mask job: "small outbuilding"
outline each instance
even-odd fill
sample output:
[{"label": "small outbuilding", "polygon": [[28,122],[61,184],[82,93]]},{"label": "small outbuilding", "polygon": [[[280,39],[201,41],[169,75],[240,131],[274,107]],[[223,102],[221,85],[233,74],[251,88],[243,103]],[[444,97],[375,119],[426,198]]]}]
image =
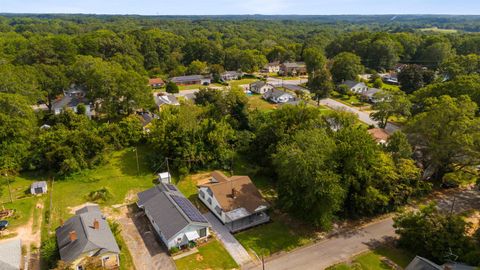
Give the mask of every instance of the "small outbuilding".
[{"label": "small outbuilding", "polygon": [[0,269],[5,270],[17,270],[21,269],[22,256],[21,243],[20,237],[15,239],[2,241],[0,243]]},{"label": "small outbuilding", "polygon": [[30,189],[31,193],[31,194],[35,195],[39,195],[47,193],[48,190],[47,183],[46,181],[37,181],[32,184]]},{"label": "small outbuilding", "polygon": [[158,174],[158,179],[159,183],[167,183],[167,184],[171,183],[171,176],[169,172],[163,172]]}]

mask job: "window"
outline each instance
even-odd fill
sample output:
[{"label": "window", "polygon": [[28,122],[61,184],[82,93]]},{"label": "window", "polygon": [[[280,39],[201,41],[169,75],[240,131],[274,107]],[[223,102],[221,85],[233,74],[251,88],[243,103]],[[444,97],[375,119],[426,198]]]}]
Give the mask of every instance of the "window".
[{"label": "window", "polygon": [[204,199],[205,197],[205,193],[201,190],[199,191],[200,197]]},{"label": "window", "polygon": [[209,189],[207,189],[207,193],[211,196],[213,196],[213,192]]},{"label": "window", "polygon": [[211,198],[207,198],[209,199],[207,200],[210,205],[212,204],[212,202]]},{"label": "window", "polygon": [[79,265],[78,267],[77,265],[77,270],[84,270],[83,267],[84,266]]},{"label": "window", "polygon": [[203,228],[199,230],[199,236],[201,237],[205,237],[207,233],[207,228]]}]

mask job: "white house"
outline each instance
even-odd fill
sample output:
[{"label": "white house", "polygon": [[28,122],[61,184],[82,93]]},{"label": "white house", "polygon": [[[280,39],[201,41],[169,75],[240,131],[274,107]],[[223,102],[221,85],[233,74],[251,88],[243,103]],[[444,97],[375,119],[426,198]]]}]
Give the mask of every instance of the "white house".
[{"label": "white house", "polygon": [[90,101],[86,97],[86,91],[78,88],[72,87],[72,88],[64,92],[64,96],[56,100],[52,104],[52,110],[55,115],[59,114],[66,109],[73,110],[76,114],[78,105],[83,104],[85,107],[87,116],[90,117],[94,114],[92,108]]},{"label": "white house", "polygon": [[263,95],[264,94],[268,91],[274,89],[274,86],[263,81],[257,81],[249,85],[249,90],[254,93],[261,94]]},{"label": "white house", "polygon": [[204,240],[209,236],[209,229],[210,225],[203,215],[199,211],[173,184],[161,183],[158,185],[145,191],[138,193],[138,200],[137,204],[144,212],[154,229],[157,235],[169,249],[176,247],[179,248],[187,247],[190,242],[196,242]]},{"label": "white house", "polygon": [[47,193],[48,189],[47,186],[47,182],[45,181],[37,181],[32,184],[30,190],[31,194],[36,195],[40,194],[44,194]]},{"label": "white house", "polygon": [[348,87],[349,91],[359,94],[363,93],[368,91],[369,88],[368,87],[365,83],[361,82],[354,81],[350,80],[347,80],[340,84],[341,85],[345,85]]},{"label": "white house", "polygon": [[285,103],[295,101],[295,97],[291,94],[284,91],[282,91],[274,88],[270,90],[269,90],[263,94],[263,98],[272,102],[277,103]]},{"label": "white house", "polygon": [[272,62],[267,64],[262,71],[263,71],[267,73],[278,73],[280,70],[281,66],[279,62],[277,60],[276,62]]},{"label": "white house", "polygon": [[223,81],[238,80],[242,78],[243,74],[242,72],[238,71],[226,71],[220,75]]},{"label": "white house", "polygon": [[199,198],[211,211],[231,232],[235,232],[268,222],[270,219],[266,212],[269,206],[251,180],[248,176],[237,176],[227,177],[221,172],[216,171],[211,174],[210,182],[200,185],[199,184],[198,195]]}]

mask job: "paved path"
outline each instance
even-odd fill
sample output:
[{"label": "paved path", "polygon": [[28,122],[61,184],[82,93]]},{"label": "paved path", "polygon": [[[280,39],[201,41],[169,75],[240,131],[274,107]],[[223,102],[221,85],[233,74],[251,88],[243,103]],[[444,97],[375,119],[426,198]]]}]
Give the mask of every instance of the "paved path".
[{"label": "paved path", "polygon": [[[265,269],[270,270],[297,269],[307,270],[312,269],[323,269],[334,264],[347,260],[353,256],[371,249],[384,241],[395,237],[392,218],[387,218],[374,223],[370,224],[360,228],[351,230],[332,237],[315,244],[286,253],[275,255],[267,259]],[[480,209],[480,191],[473,189],[451,189],[433,194],[428,200],[436,201],[439,208],[444,211],[462,212],[472,209]],[[261,265],[250,264],[244,267],[246,269],[261,269]]]},{"label": "paved path", "polygon": [[[368,125],[372,125],[376,127],[378,127],[378,123],[372,119],[370,117],[370,112],[368,112],[362,111],[354,107],[349,106],[338,101],[328,98],[324,99],[323,98],[320,102],[321,105],[326,106],[335,110],[345,110],[353,113],[357,115],[360,121],[364,122]],[[392,133],[397,130],[399,129],[399,127],[390,123],[388,123],[386,127],[387,132]]]},{"label": "paved path", "polygon": [[251,257],[245,249],[235,238],[223,224],[215,217],[213,213],[209,212],[204,215],[211,225],[213,230],[215,231],[219,240],[223,243],[225,247],[232,257],[237,263],[239,265],[243,265],[252,261]]},{"label": "paved path", "polygon": [[309,80],[305,79],[289,80],[283,80],[280,78],[267,77],[267,82],[275,86],[281,86],[286,84],[291,85],[299,85],[307,82]]},{"label": "paved path", "polygon": [[141,215],[142,213],[129,211],[128,216],[124,216],[116,220],[121,224],[122,228],[121,233],[131,253],[136,270],[175,270],[176,268],[173,261],[166,251],[166,247],[159,243],[149,225],[149,222],[145,216]]}]

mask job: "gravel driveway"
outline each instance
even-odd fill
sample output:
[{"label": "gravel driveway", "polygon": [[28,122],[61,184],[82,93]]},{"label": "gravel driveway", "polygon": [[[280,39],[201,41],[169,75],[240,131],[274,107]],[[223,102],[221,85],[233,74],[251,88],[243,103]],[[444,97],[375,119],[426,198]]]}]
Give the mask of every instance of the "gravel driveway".
[{"label": "gravel driveway", "polygon": [[176,269],[173,261],[167,252],[166,247],[157,240],[156,236],[150,226],[148,219],[143,214],[143,213],[136,210],[129,210],[127,216],[120,217],[118,220],[122,227],[122,231],[121,233],[131,253],[136,270],[154,270],[152,269],[172,270]]}]

